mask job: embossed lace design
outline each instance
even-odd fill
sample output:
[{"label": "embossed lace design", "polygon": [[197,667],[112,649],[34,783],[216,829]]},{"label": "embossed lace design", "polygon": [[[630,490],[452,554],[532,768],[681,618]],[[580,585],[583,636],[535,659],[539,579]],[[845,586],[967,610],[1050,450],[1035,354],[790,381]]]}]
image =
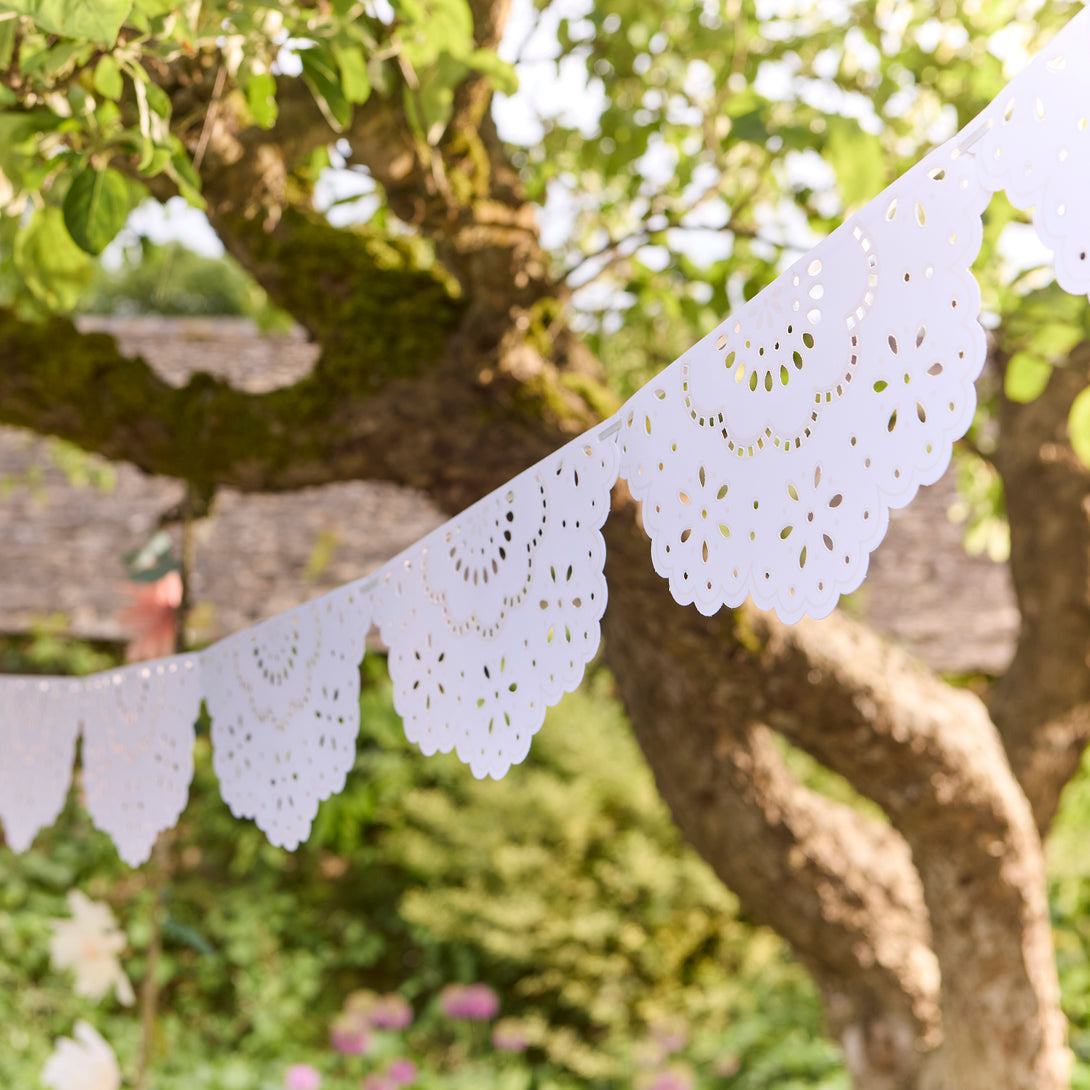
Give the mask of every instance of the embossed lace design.
[{"label": "embossed lace design", "polygon": [[87,679],[83,687],[83,758],[86,805],[94,824],[112,837],[122,858],[134,867],[148,859],[157,834],[174,826],[185,805],[193,773],[194,725],[198,715],[203,691],[199,657],[180,656],[99,674]]},{"label": "embossed lace design", "polygon": [[395,706],[404,721],[407,737],[427,753],[455,751],[477,776],[501,777],[513,763],[523,761],[547,708],[578,685],[599,644],[599,623],[606,604],[605,548],[600,529],[609,509],[609,494],[617,475],[617,446],[580,438],[444,525],[386,567],[375,590],[375,620],[388,647]]},{"label": "embossed lace design", "polygon": [[205,698],[212,721],[213,762],[224,798],[236,816],[253,818],[272,843],[292,850],[307,837],[320,801],[341,790],[354,761],[359,723],[359,669],[369,622],[369,597],[352,584],[218,643],[204,653]]},{"label": "embossed lace design", "polygon": [[15,851],[24,851],[29,847],[39,830],[53,823],[62,809],[70,785],[81,711],[82,682],[76,679],[57,677],[0,677],[0,816],[8,845]]}]

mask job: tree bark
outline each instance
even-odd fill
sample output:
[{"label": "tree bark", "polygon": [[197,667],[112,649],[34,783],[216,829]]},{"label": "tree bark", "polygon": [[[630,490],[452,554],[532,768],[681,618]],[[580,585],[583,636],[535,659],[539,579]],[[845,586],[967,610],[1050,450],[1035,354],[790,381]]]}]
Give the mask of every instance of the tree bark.
[{"label": "tree bark", "polygon": [[[879,804],[908,843],[922,884],[942,980],[940,994],[944,1041],[935,1067],[945,1087],[1066,1087],[1070,1072],[1046,900],[1043,851],[1028,801],[1011,772],[1000,738],[980,699],[929,676],[923,667],[860,626],[836,615],[824,622],[803,621],[792,630],[763,615],[755,624],[769,641],[764,663],[772,705],[769,723]],[[805,669],[807,686],[791,683]]]},{"label": "tree bark", "polygon": [[1075,774],[1090,735],[1090,539],[1090,471],[1076,456],[1069,441],[1067,421],[1073,400],[1090,379],[1090,344],[1083,342],[1062,365],[1055,367],[1043,395],[1027,405],[999,397],[1000,443],[994,460],[1003,480],[1011,535],[1011,569],[1022,622],[1014,660],[989,697],[989,708],[1002,735],[1013,769],[1032,805],[1038,829],[1045,835],[1056,812],[1063,788]]},{"label": "tree bark", "polygon": [[[905,840],[887,825],[803,787],[787,768],[764,725],[771,710],[759,665],[766,650],[745,620],[726,612],[708,620],[673,603],[651,567],[647,540],[633,526],[632,512],[621,506],[606,525],[609,598],[603,650],[660,790],[681,830],[752,915],[784,935],[815,978],[825,1001],[831,1032],[841,1043],[856,1086],[870,1090],[916,1087],[929,1057],[942,1041],[938,974],[922,888]],[[785,674],[781,683],[807,689],[807,666],[799,662],[802,673]]]}]

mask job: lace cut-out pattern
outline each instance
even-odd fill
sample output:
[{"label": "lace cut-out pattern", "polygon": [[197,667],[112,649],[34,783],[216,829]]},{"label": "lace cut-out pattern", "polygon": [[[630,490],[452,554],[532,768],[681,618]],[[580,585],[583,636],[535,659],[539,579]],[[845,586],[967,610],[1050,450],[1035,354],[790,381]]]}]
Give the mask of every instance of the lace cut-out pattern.
[{"label": "lace cut-out pattern", "polygon": [[631,399],[623,413],[621,473],[642,505],[656,571],[669,579],[673,597],[708,614],[748,597],[788,621],[829,614],[841,595],[860,585],[870,552],[886,531],[889,508],[907,503],[921,484],[931,483],[946,469],[954,439],[965,432],[975,408],[974,380],[984,360],[986,342],[978,322],[980,291],[969,269],[981,242],[981,214],[988,198],[972,161],[952,142],[930,155]]},{"label": "lace cut-out pattern", "polygon": [[729,453],[745,458],[760,454],[767,444],[776,447],[800,446],[810,435],[825,401],[841,396],[852,379],[858,359],[858,336],[853,332],[873,306],[879,282],[878,255],[862,223],[845,225],[826,240],[821,255],[808,255],[771,284],[751,304],[712,335],[722,368],[703,366],[704,353],[687,353],[679,362],[685,407],[692,422],[721,436]]},{"label": "lace cut-out pattern", "polygon": [[370,622],[370,599],[356,584],[351,584],[221,642],[204,652],[205,699],[212,722],[213,762],[223,797],[236,816],[253,818],[273,844],[292,850],[307,837],[320,801],[341,790],[354,761],[359,723],[359,667]]},{"label": "lace cut-out pattern", "polygon": [[523,760],[549,706],[578,685],[599,644],[599,623],[605,608],[604,543],[600,530],[609,509],[609,495],[617,474],[617,451],[614,442],[594,443],[585,438],[575,441],[446,524],[385,568],[375,590],[375,621],[388,648],[396,709],[403,719],[407,737],[426,753],[455,751],[477,777],[501,777],[511,765]]},{"label": "lace cut-out pattern", "polygon": [[83,758],[86,807],[95,825],[112,837],[122,858],[133,867],[148,859],[158,833],[173,827],[186,804],[193,773],[194,724],[199,713],[203,687],[198,656],[177,656],[88,677],[83,688]]},{"label": "lace cut-out pattern", "polygon": [[71,781],[76,742],[79,731],[83,682],[77,679],[58,677],[0,677],[0,814],[7,843],[16,852],[26,851],[41,829],[54,823],[63,807]]},{"label": "lace cut-out pattern", "polygon": [[495,493],[442,529],[441,542],[421,553],[421,576],[427,597],[441,609],[449,631],[460,635],[472,631],[491,636],[498,632],[507,616],[521,605],[533,582],[536,553],[548,523],[549,505],[545,484],[538,480],[536,487],[508,488]]},{"label": "lace cut-out pattern", "polygon": [[1033,224],[1043,243],[1053,250],[1056,280],[1069,294],[1090,294],[1090,205],[1085,198],[1090,178],[1090,75],[1087,70],[1087,58],[1090,54],[1090,19],[1086,11],[1075,17],[984,112],[972,131],[984,130],[980,142],[974,149],[980,161],[982,181],[992,190],[1004,189],[1013,205],[1022,210],[1033,209]]}]

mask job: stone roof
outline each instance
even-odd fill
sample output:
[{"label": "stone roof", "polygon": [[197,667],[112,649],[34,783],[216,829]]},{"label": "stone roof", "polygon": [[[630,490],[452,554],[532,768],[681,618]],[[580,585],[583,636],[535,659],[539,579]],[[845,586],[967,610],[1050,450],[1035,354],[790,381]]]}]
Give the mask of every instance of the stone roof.
[{"label": "stone roof", "polygon": [[[192,591],[197,607],[193,617],[197,639],[219,638],[373,570],[438,524],[442,518],[426,497],[390,484],[359,482],[273,495],[245,495],[226,489],[219,492],[212,516],[198,525]],[[68,632],[86,638],[125,640],[128,634],[116,618],[127,603],[122,555],[146,543],[161,514],[182,498],[179,484],[118,465],[114,490],[105,494],[92,487],[76,487],[54,463],[49,442],[15,429],[0,427],[0,632],[23,632],[50,615],[64,614]],[[960,530],[946,515],[955,495],[945,478],[903,511],[893,513],[889,534],[872,558],[869,578],[850,604],[873,625],[941,671],[998,673],[1009,659],[1018,623],[1007,567],[963,553]],[[80,328],[102,330],[116,337],[123,353],[142,356],[169,382],[180,385],[198,368],[222,376],[239,388],[259,392],[294,383],[312,367],[316,352],[300,331],[286,336],[260,336],[248,322],[234,319],[83,318]]]}]

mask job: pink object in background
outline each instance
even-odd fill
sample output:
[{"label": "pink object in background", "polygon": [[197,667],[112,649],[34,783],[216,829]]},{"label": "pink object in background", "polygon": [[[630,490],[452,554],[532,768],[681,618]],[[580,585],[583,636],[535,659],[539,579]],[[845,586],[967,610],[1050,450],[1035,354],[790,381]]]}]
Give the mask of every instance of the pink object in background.
[{"label": "pink object in background", "polygon": [[123,587],[133,600],[132,604],[118,614],[117,621],[132,627],[136,634],[126,647],[126,660],[132,662],[167,656],[175,652],[179,608],[183,597],[182,579],[178,571],[169,571],[158,580],[147,583],[129,582]]},{"label": "pink object in background", "polygon": [[285,1090],[320,1090],[321,1084],[321,1075],[311,1064],[300,1063],[289,1066],[285,1072],[284,1083]]},{"label": "pink object in background", "polygon": [[334,1022],[330,1031],[330,1045],[336,1052],[346,1055],[364,1055],[368,1052],[371,1042],[370,1028],[366,1021],[355,1015],[349,1013],[340,1015]]},{"label": "pink object in background", "polygon": [[398,1090],[398,1084],[384,1074],[373,1073],[366,1076],[361,1085],[361,1090]]},{"label": "pink object in background", "polygon": [[487,1021],[495,1016],[499,1008],[499,1002],[495,992],[485,984],[462,985],[453,984],[445,987],[440,994],[439,1002],[441,1011],[449,1018],[471,1021]]},{"label": "pink object in background", "polygon": [[371,1025],[376,1029],[399,1030],[406,1028],[413,1023],[413,1009],[404,997],[396,993],[379,996],[369,1010],[368,1017]]},{"label": "pink object in background", "polygon": [[648,1081],[643,1081],[639,1083],[640,1090],[694,1090],[696,1083],[694,1074],[689,1067],[682,1065],[676,1065],[652,1075]]},{"label": "pink object in background", "polygon": [[418,1075],[417,1065],[412,1061],[404,1057],[399,1057],[390,1063],[385,1073],[386,1077],[398,1086],[406,1086],[415,1082]]}]

